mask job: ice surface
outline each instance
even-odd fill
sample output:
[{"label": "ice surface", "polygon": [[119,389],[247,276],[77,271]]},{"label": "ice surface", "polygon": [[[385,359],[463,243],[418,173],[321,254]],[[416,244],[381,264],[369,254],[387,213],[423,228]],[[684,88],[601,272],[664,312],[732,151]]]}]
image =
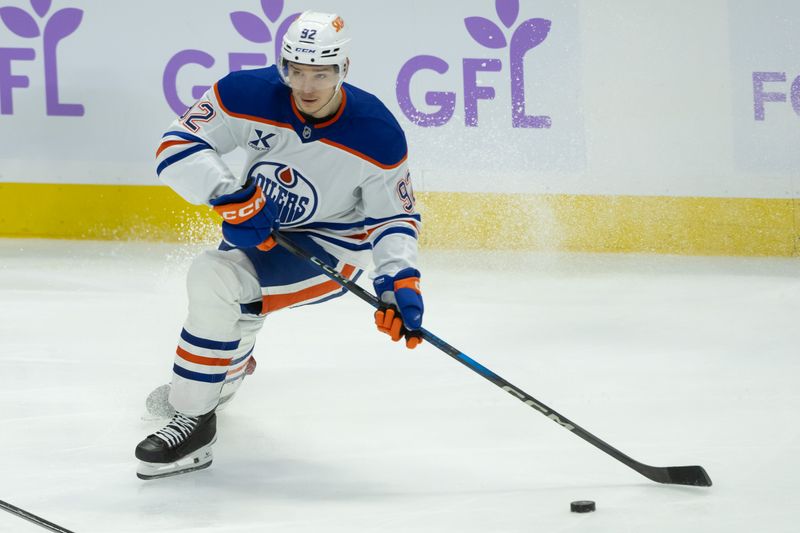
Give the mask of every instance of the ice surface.
[{"label": "ice surface", "polygon": [[[593,532],[796,532],[800,457],[798,325],[800,321],[800,263],[796,260],[545,254],[424,253],[421,262],[428,329],[516,385],[637,460],[658,466],[702,464],[715,482],[709,489],[657,485],[622,465],[427,344],[410,353],[373,331],[370,308],[351,295],[326,304],[278,313],[268,319],[256,347],[258,371],[246,381],[234,403],[219,418],[219,436],[211,469],[148,483],[135,478],[135,443],[159,425],[142,419],[146,394],[169,378],[174,348],[186,308],[183,277],[196,248],[162,244],[0,240],[0,498],[79,533],[144,532]],[[0,532],[36,532],[41,528],[0,512]],[[569,513],[570,501],[595,499],[598,512],[583,515]]]}]

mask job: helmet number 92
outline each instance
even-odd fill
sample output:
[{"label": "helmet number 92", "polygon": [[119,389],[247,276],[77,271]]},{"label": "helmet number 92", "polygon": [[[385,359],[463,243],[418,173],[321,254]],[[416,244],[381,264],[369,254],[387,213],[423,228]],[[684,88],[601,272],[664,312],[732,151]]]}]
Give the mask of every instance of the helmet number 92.
[{"label": "helmet number 92", "polygon": [[317,33],[317,29],[309,29],[307,28],[302,30],[300,37],[302,39],[314,40]]}]

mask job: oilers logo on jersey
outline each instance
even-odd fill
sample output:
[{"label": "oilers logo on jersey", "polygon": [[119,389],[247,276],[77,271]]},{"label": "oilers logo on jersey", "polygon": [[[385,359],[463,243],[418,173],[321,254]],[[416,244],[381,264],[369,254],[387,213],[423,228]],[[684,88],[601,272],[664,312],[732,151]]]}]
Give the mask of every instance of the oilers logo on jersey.
[{"label": "oilers logo on jersey", "polygon": [[318,203],[318,194],[311,182],[295,169],[284,164],[262,160],[250,168],[247,178],[253,180],[260,185],[266,196],[274,201],[279,209],[279,218],[282,226],[289,227],[300,225],[309,220],[315,213]]}]

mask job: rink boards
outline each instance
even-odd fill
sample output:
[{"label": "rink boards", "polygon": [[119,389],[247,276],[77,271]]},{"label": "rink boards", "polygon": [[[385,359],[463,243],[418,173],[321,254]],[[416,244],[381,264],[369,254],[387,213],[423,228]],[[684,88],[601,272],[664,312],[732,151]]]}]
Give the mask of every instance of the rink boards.
[{"label": "rink boards", "polygon": [[[435,249],[543,250],[605,252],[635,252],[696,255],[797,256],[800,239],[800,199],[780,199],[638,196],[500,194],[437,192],[421,192],[416,195],[423,218],[422,247]],[[124,239],[188,242],[215,241],[219,236],[218,219],[207,207],[188,204],[165,186],[134,186],[0,183],[0,223],[4,236],[25,238],[36,237],[109,240]]]}]

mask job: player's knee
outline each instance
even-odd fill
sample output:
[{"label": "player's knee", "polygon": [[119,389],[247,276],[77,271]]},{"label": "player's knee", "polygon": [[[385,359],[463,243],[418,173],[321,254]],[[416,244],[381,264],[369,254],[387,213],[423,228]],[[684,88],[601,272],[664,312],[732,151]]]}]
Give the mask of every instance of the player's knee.
[{"label": "player's knee", "polygon": [[240,282],[237,276],[235,264],[226,258],[223,252],[215,250],[209,250],[202,253],[194,259],[187,275],[187,288],[190,299],[199,299],[203,300],[214,299],[226,301],[236,301],[240,292]]}]

